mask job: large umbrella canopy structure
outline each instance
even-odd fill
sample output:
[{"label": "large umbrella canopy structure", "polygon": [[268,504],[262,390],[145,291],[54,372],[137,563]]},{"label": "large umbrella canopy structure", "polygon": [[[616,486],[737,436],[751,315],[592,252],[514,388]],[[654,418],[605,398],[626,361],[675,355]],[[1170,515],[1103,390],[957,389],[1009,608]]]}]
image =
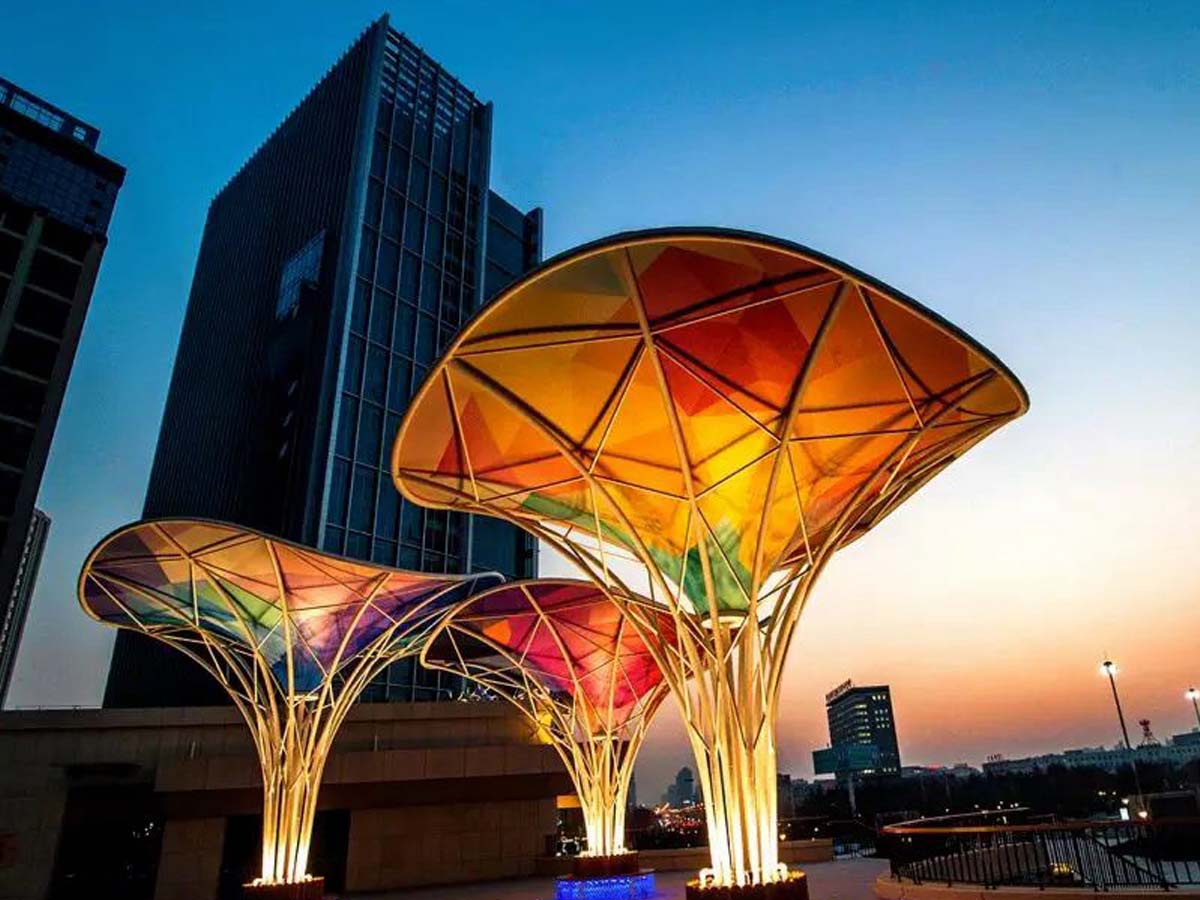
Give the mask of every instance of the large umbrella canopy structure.
[{"label": "large umbrella canopy structure", "polygon": [[102,624],[139,631],[173,646],[207,669],[224,687],[250,727],[261,764],[264,787],[262,883],[269,884],[304,881],[313,820],[324,762],[343,718],[363,687],[390,661],[416,652],[444,613],[475,590],[500,583],[501,577],[492,573],[465,577],[404,572],[334,557],[236,526],[193,519],[137,522],[108,536],[92,551],[81,572],[78,590],[83,610]]},{"label": "large umbrella canopy structure", "polygon": [[[425,645],[420,659],[423,665],[468,677],[516,706],[560,755],[576,788],[584,818],[590,856],[612,856],[624,852],[624,825],[629,783],[646,728],[668,690],[654,655],[620,606],[591,582],[546,579],[505,585],[471,597],[446,616]],[[659,640],[673,641],[673,618],[663,610],[645,611],[658,628]]]},{"label": "large umbrella canopy structure", "polygon": [[552,543],[618,599],[636,593],[617,557],[641,564],[649,597],[676,618],[676,646],[651,644],[683,708],[706,802],[714,882],[737,885],[778,880],[774,724],[782,666],[796,623],[816,576],[835,550],[859,536],[968,448],[1027,409],[1027,398],[1017,379],[989,352],[929,310],[863,273],[802,247],[756,235],[705,230],[673,230],[620,235],[562,255],[511,288],[472,321],[430,375],[411,406],[395,443],[392,472],[401,492],[416,503],[502,515]]}]

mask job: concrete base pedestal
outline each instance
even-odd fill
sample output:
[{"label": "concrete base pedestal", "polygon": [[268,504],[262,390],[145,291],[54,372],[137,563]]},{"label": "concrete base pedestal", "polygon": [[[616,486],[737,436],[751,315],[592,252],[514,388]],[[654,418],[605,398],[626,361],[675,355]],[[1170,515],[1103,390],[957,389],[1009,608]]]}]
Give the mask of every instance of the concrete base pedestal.
[{"label": "concrete base pedestal", "polygon": [[633,874],[639,872],[639,855],[637,851],[631,851],[611,856],[577,856],[572,859],[572,875],[576,878],[583,879],[604,877],[608,876]]},{"label": "concrete base pedestal", "polygon": [[265,884],[244,884],[242,890],[243,900],[321,900],[324,896],[324,877],[314,877],[305,881],[289,883]]}]

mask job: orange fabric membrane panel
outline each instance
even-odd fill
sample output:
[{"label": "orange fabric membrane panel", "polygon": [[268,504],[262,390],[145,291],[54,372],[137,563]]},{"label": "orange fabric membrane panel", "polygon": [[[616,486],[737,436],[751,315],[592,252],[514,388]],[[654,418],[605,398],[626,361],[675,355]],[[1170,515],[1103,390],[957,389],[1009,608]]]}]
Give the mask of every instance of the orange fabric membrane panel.
[{"label": "orange fabric membrane panel", "polygon": [[422,505],[474,510],[565,533],[567,541],[620,547],[663,573],[701,614],[751,609],[773,572],[803,566],[862,533],[966,449],[1027,409],[1027,397],[1016,378],[988,350],[913,300],[836,261],[783,241],[741,233],[683,230],[617,236],[566,254],[517,283],[469,323],[415,398],[395,443],[392,474],[403,495]]},{"label": "orange fabric membrane panel", "polygon": [[[592,583],[552,578],[503,585],[470,598],[449,614],[422,652],[422,663],[464,675],[535,713],[553,706],[564,712],[559,722],[570,727],[564,738],[587,740],[602,734],[618,734],[636,717],[650,714],[666,692],[662,674],[640,633],[622,609]],[[647,618],[659,641],[674,642],[674,620],[665,612],[646,609]]]},{"label": "orange fabric membrane panel", "polygon": [[476,591],[501,583],[502,577],[492,572],[469,576],[423,574],[392,569],[333,556],[231,525],[194,519],[138,522],[107,537],[92,553],[80,574],[79,599],[87,614],[106,624],[140,631],[190,651],[203,662],[212,656],[207,647],[212,643],[242,659],[251,673],[264,664],[278,690],[300,695],[315,690],[366,650],[398,655],[420,650],[420,642],[449,609]]}]

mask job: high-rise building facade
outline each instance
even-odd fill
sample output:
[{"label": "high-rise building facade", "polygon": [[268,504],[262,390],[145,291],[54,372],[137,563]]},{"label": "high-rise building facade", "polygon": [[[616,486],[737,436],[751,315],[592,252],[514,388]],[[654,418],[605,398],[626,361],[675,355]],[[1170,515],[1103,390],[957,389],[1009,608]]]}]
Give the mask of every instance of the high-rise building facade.
[{"label": "high-rise building facade", "polygon": [[696,804],[698,800],[693,773],[689,767],[685,766],[679,770],[673,782],[669,784],[663,799],[670,805],[676,807],[690,806]]},{"label": "high-rise building facade", "polygon": [[[422,508],[403,501],[390,480],[390,447],[409,399],[463,323],[498,290],[538,262],[541,246],[541,210],[523,213],[489,189],[492,109],[390,25],[385,15],[365,32],[219,193],[209,209],[143,512],[148,518],[187,514],[230,521],[350,557],[430,572],[496,569],[516,578],[535,574],[535,541],[506,523]],[[217,702],[218,695],[200,669],[135,634],[119,635],[104,703],[119,707]],[[408,663],[398,664],[367,691],[365,699],[432,699],[446,694],[446,679]]]},{"label": "high-rise building facade", "polygon": [[888,685],[856,686],[849,680],[826,694],[826,708],[830,737],[831,751],[817,751],[813,757],[823,753],[832,761],[832,765],[824,765],[818,760],[818,770],[834,771],[840,779],[850,774],[875,775],[900,775],[901,764],[890,692]]},{"label": "high-rise building facade", "polygon": [[41,510],[35,508],[27,530],[13,585],[6,603],[0,605],[0,708],[2,708],[10,685],[19,645],[27,616],[50,526],[50,517]]},{"label": "high-rise building facade", "polygon": [[16,589],[35,516],[34,508],[72,364],[107,239],[106,233],[126,170],[97,152],[98,130],[6,80],[0,79],[0,623],[9,623],[8,634],[19,635],[24,613],[11,605],[24,595]]}]

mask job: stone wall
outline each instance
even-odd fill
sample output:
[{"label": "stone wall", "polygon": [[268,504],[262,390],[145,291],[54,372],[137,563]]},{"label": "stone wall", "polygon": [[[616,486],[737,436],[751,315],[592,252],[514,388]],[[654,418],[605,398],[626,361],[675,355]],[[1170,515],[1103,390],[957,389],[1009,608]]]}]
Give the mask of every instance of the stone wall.
[{"label": "stone wall", "polygon": [[190,819],[169,820],[165,827],[156,885],[155,897],[176,900],[210,900],[216,895],[225,829],[225,818]]},{"label": "stone wall", "polygon": [[[535,743],[529,726],[505,704],[424,703],[420,704],[362,704],[351,711],[328,761],[319,807],[351,810],[346,889],[390,888],[531,873],[545,836],[555,829],[555,796],[571,789],[554,750]],[[248,731],[233,708],[18,711],[0,713],[0,840],[6,849],[0,862],[0,900],[42,898],[48,892],[71,786],[131,787],[151,794],[166,820],[156,880],[156,897],[209,900],[215,897],[228,815],[255,814],[261,807],[259,772]]]},{"label": "stone wall", "polygon": [[556,820],[555,798],[536,800],[458,804],[435,807],[357,810],[352,815],[346,890],[351,891],[372,891],[429,884],[493,879],[533,875],[536,856],[545,850],[542,835],[554,833]]}]

